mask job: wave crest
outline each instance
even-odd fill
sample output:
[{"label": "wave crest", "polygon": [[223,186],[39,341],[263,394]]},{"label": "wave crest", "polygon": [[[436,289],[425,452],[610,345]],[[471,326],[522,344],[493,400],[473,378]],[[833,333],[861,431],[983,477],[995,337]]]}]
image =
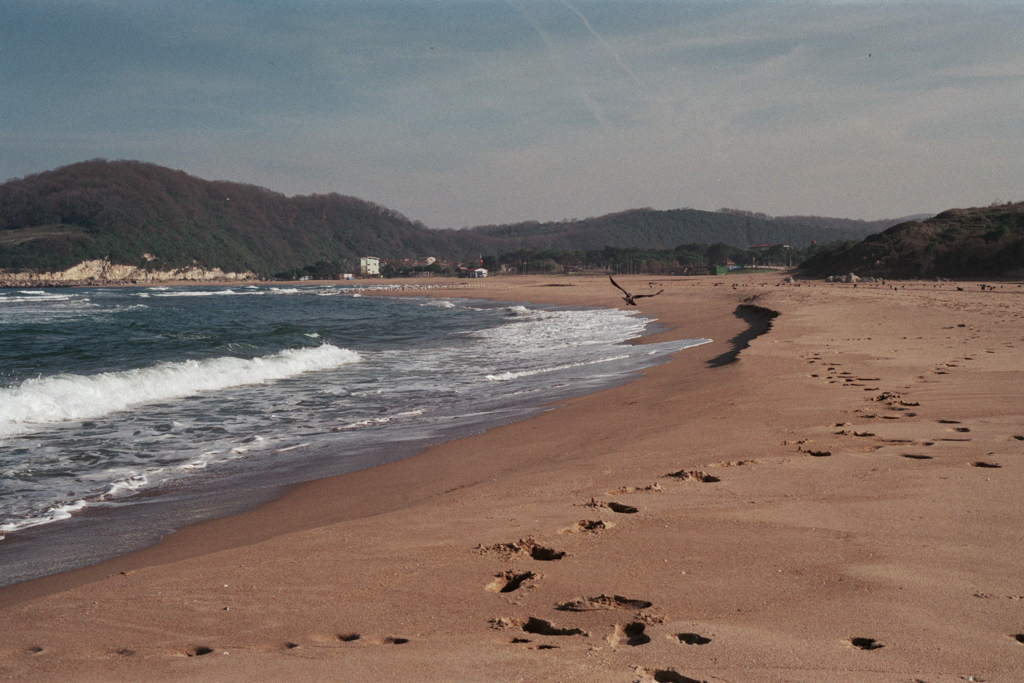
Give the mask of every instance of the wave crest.
[{"label": "wave crest", "polygon": [[288,349],[272,355],[250,359],[229,357],[161,363],[145,368],[87,376],[70,374],[25,380],[18,386],[0,389],[0,437],[31,431],[35,425],[92,419],[144,404],[182,398],[205,392],[280,380],[307,372],[331,369],[360,361],[359,355],[353,351],[325,344],[318,347]]}]

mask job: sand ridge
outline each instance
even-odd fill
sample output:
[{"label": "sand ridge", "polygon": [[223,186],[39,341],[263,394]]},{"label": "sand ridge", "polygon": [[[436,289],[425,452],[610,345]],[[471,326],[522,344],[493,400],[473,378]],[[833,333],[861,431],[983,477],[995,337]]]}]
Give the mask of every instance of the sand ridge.
[{"label": "sand ridge", "polygon": [[[780,275],[684,279],[625,276],[617,280],[633,293],[665,288],[664,294],[637,302],[666,326],[654,339],[711,337],[714,343],[685,350],[632,383],[571,401],[529,420],[435,447],[414,459],[303,486],[255,512],[184,529],[151,549],[97,567],[0,591],[0,676],[15,680],[762,681],[910,681],[1015,680],[1024,677],[1024,586],[1020,585],[1024,437],[1022,289],[1015,283],[901,283],[848,285],[784,281]],[[470,290],[430,290],[429,296],[478,296],[497,300],[621,306],[620,294],[602,278],[496,278]],[[779,312],[765,334],[750,335],[757,309]]]}]

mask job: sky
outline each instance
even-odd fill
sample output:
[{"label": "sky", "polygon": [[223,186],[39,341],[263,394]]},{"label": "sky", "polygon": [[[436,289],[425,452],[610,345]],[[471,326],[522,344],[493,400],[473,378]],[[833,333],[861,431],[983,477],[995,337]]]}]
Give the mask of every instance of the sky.
[{"label": "sky", "polygon": [[776,215],[817,215],[874,220],[1024,199],[1024,2],[806,2],[607,0],[418,0],[373,2],[340,0],[0,0],[0,182],[92,158],[143,160],[205,178],[250,183],[290,195],[335,192],[376,202],[436,228],[581,218],[634,208],[742,209]]}]

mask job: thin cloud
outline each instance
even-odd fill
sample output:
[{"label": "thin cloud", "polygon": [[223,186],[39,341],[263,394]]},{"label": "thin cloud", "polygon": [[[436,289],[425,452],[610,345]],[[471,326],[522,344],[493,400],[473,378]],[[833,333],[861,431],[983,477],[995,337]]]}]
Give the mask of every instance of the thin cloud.
[{"label": "thin cloud", "polygon": [[643,85],[643,81],[627,66],[620,56],[608,42],[607,40],[596,31],[586,17],[576,8],[566,0],[561,0],[561,4],[576,15],[577,15],[584,25],[593,36],[606,50],[614,59],[623,72],[638,85]]},{"label": "thin cloud", "polygon": [[557,50],[551,37],[538,21],[528,15],[523,8],[510,0],[508,0],[509,4],[516,8],[526,22],[530,24],[545,44],[547,52],[566,80],[573,84],[573,91],[586,105],[603,130],[610,131],[611,127],[600,106],[584,89],[577,78],[570,74]]}]

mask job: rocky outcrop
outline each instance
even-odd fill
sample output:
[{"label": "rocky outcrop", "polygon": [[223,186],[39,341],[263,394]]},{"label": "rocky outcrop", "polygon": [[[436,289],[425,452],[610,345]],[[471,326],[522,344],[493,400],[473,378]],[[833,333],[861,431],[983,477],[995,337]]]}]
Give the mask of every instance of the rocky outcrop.
[{"label": "rocky outcrop", "polygon": [[36,273],[32,272],[0,273],[0,286],[14,287],[51,286],[84,286],[100,284],[120,284],[189,281],[242,281],[259,280],[258,275],[250,271],[246,271],[239,273],[225,272],[218,268],[209,269],[197,267],[164,271],[143,269],[135,266],[115,264],[105,260],[93,260],[83,262],[64,271]]}]

